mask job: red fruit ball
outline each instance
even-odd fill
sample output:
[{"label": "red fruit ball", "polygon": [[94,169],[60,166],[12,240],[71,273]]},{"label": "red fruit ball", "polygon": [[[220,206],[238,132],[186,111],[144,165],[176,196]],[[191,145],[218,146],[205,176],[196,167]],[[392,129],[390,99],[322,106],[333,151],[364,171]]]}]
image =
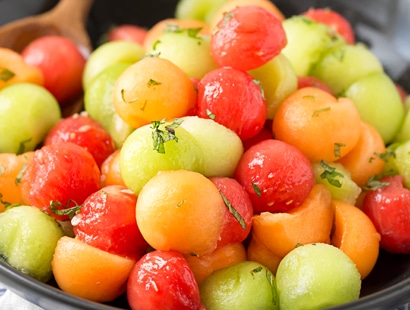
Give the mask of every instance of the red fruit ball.
[{"label": "red fruit ball", "polygon": [[127,296],[129,304],[132,310],[170,309],[187,310],[195,310],[204,309],[203,305],[201,304],[198,285],[188,263],[181,253],[174,251],[161,251],[155,250],[144,255],[135,265],[129,277],[127,285]]},{"label": "red fruit ball", "polygon": [[118,41],[118,40],[134,42],[142,45],[147,34],[147,29],[144,28],[137,25],[129,24],[123,24],[114,27],[110,30],[109,31],[107,35],[107,40],[110,41]]},{"label": "red fruit ball", "polygon": [[287,212],[296,207],[300,206],[309,194],[315,183],[314,173],[312,165],[306,156],[298,149],[292,145],[279,140],[267,139],[252,146],[244,153],[238,164],[235,174],[235,178],[243,186],[250,196],[254,209],[255,215],[264,212]]},{"label": "red fruit ball", "polygon": [[381,248],[393,253],[399,253],[410,254],[410,190],[403,186],[404,177],[400,175],[390,176],[385,177],[380,180],[381,187],[374,190],[367,191],[363,203],[362,209],[370,218],[381,236],[380,244]]},{"label": "red fruit ball", "polygon": [[51,35],[41,37],[32,41],[29,45],[25,47],[21,53],[26,63],[32,66],[37,67],[43,72],[44,78],[44,87],[50,91],[61,105],[65,105],[71,100],[76,99],[82,92],[82,76],[86,61],[85,57],[81,53],[75,44],[70,40],[64,37]]},{"label": "red fruit ball", "polygon": [[75,114],[59,121],[48,133],[44,141],[44,145],[49,145],[61,142],[71,142],[85,148],[89,152],[92,154],[98,166],[100,167],[106,158],[114,152],[116,148],[115,143],[107,130],[97,121],[91,118],[85,111],[80,114]]},{"label": "red fruit ball", "polygon": [[253,206],[248,194],[242,186],[235,179],[227,177],[212,177],[210,179],[216,186],[223,196],[223,197],[227,206],[225,214],[225,221],[217,247],[220,248],[231,243],[239,243],[245,240],[248,236],[251,229],[253,213]]},{"label": "red fruit ball", "polygon": [[73,217],[72,222],[75,235],[78,239],[90,245],[113,254],[130,258],[137,260],[145,254],[148,248],[147,242],[143,238],[136,223],[136,205],[137,197],[134,193],[124,186],[118,185],[111,185],[103,188],[93,193],[87,197],[82,206],[79,213]]},{"label": "red fruit ball", "polygon": [[68,209],[77,205],[81,205],[88,196],[96,191],[100,188],[100,171],[92,155],[85,149],[75,144],[68,142],[62,142],[45,146],[35,151],[32,162],[28,167],[22,179],[21,187],[24,204],[35,206],[48,213],[58,220],[67,220],[70,216],[58,214],[49,207],[61,210]]},{"label": "red fruit ball", "polygon": [[198,90],[197,103],[197,116],[204,118],[210,118],[230,129],[237,133],[239,137],[243,140],[249,139],[261,131],[265,123],[267,112],[267,105],[260,86],[249,73],[236,69],[228,67],[224,67],[215,69],[207,73],[200,81],[197,86]]},{"label": "red fruit ball", "polygon": [[286,35],[280,19],[266,9],[259,6],[240,6],[233,10],[226,13],[221,21],[217,24],[217,28],[211,37],[211,55],[218,66],[230,66],[240,70],[247,71],[261,66],[279,54],[286,45],[287,41]]}]

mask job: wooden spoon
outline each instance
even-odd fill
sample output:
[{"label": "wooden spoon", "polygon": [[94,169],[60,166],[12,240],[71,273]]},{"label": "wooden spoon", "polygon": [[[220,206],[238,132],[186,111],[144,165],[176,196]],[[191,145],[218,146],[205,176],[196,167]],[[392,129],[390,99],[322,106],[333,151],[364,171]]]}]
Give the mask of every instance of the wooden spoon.
[{"label": "wooden spoon", "polygon": [[20,53],[30,42],[39,37],[47,35],[59,35],[64,36],[70,39],[77,45],[84,56],[88,56],[92,49],[92,45],[85,26],[89,12],[93,4],[94,0],[61,0],[54,8],[47,12],[13,21],[0,27],[0,47],[10,48]]}]

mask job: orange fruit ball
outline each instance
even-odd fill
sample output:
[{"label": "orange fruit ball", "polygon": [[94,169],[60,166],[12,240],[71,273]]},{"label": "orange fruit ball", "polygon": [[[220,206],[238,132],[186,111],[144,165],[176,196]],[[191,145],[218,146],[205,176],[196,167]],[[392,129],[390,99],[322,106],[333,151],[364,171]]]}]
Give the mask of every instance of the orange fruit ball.
[{"label": "orange fruit ball", "polygon": [[200,173],[186,170],[166,170],[158,173],[147,182],[139,193],[136,210],[137,223],[144,238],[154,249],[166,251],[175,250],[185,255],[193,255],[200,256],[212,253],[216,248],[225,220],[225,205],[222,197],[216,186],[207,178]]},{"label": "orange fruit ball", "polygon": [[25,62],[22,55],[8,48],[4,48],[0,47],[0,90],[7,86],[16,83],[27,82],[32,83],[43,86],[44,84],[44,76],[42,72],[39,68],[30,65]]},{"label": "orange fruit ball", "polygon": [[119,296],[124,293],[128,277],[135,263],[135,260],[106,252],[90,245],[75,238],[64,236],[58,241],[52,262],[52,268],[55,279],[60,289],[72,295],[96,302],[107,302],[112,301]]},{"label": "orange fruit ball", "polygon": [[350,99],[344,98],[337,98],[323,90],[313,87],[307,87],[297,90],[283,101],[276,112],[272,127],[276,139],[284,141],[297,147],[309,158],[311,162],[319,162],[323,160],[326,162],[333,162],[341,158],[350,152],[356,145],[359,140],[361,131],[361,117],[355,105]]},{"label": "orange fruit ball", "polygon": [[184,116],[196,106],[196,92],[193,84],[189,77],[183,70],[167,59],[156,57],[146,57],[126,68],[116,81],[113,92],[113,101],[114,107],[119,116],[128,124],[132,127],[137,128],[150,123],[151,121],[176,118]]}]

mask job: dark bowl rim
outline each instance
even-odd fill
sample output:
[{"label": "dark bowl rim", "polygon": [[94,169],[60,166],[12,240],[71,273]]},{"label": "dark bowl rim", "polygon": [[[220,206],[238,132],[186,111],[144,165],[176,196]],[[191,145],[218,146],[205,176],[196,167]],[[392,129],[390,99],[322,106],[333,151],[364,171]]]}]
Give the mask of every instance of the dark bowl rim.
[{"label": "dark bowl rim", "polygon": [[[0,270],[1,280],[10,291],[32,303],[38,305],[39,295],[41,300],[47,299],[43,304],[52,304],[56,306],[60,304],[70,307],[81,307],[81,309],[87,309],[94,310],[98,309],[105,310],[112,310],[127,309],[116,306],[90,301],[67,293],[49,284],[38,281],[25,274],[20,272],[4,262],[0,261]],[[329,308],[329,310],[339,310],[354,309],[358,310],[377,309],[386,309],[386,307],[396,308],[406,303],[410,302],[410,277],[406,276],[403,280],[382,290],[370,294],[366,296],[362,297],[355,301]]]},{"label": "dark bowl rim", "polygon": [[[114,305],[98,303],[74,296],[64,292],[51,284],[38,281],[18,271],[0,259],[0,282],[5,285],[7,289],[19,296],[41,307],[41,305],[55,305],[49,309],[60,308],[58,304],[63,304],[70,309],[77,308],[95,310],[99,309],[104,310],[115,310],[126,309]],[[406,275],[396,283],[385,288],[362,297],[356,301],[329,308],[329,310],[340,310],[353,309],[357,310],[378,309],[395,309],[402,305],[410,302],[410,277],[407,272]],[[409,81],[410,77],[410,73],[407,73],[405,77],[401,79],[400,84],[405,84],[410,92],[410,86]],[[407,72],[410,72],[410,64],[407,64]]]},{"label": "dark bowl rim", "polygon": [[51,300],[51,302],[45,302],[52,304],[64,304],[64,306],[79,307],[82,309],[87,309],[94,310],[98,309],[105,310],[113,310],[124,309],[118,307],[87,300],[67,293],[56,287],[48,283],[44,283],[33,278],[15,269],[8,264],[0,260],[0,268],[1,282],[6,285],[6,288],[17,295],[30,302],[41,307],[42,306],[38,304],[39,296],[43,299]]}]

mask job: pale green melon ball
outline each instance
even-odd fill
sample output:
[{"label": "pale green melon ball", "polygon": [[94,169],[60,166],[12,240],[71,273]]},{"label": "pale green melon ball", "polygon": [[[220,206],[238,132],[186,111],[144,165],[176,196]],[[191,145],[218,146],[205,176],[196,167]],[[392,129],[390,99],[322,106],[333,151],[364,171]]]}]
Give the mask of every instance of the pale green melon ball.
[{"label": "pale green melon ball", "polygon": [[317,309],[321,309],[357,300],[359,298],[361,287],[361,279],[360,274],[352,260],[341,250],[335,246],[323,243],[315,243],[297,247],[286,255],[279,264],[276,275],[276,282],[280,306],[280,310]]},{"label": "pale green melon ball", "polygon": [[200,291],[201,299],[207,310],[229,310],[233,309],[250,310],[275,310],[279,309],[274,275],[264,266],[254,261],[244,261],[234,265],[220,269],[215,271],[200,283]]},{"label": "pale green melon ball", "polygon": [[45,282],[49,280],[52,276],[52,270],[51,263],[56,245],[58,241],[64,234],[63,230],[54,218],[37,208],[30,206],[18,206],[7,210],[0,214],[0,259],[6,262],[18,270],[40,281]]}]

